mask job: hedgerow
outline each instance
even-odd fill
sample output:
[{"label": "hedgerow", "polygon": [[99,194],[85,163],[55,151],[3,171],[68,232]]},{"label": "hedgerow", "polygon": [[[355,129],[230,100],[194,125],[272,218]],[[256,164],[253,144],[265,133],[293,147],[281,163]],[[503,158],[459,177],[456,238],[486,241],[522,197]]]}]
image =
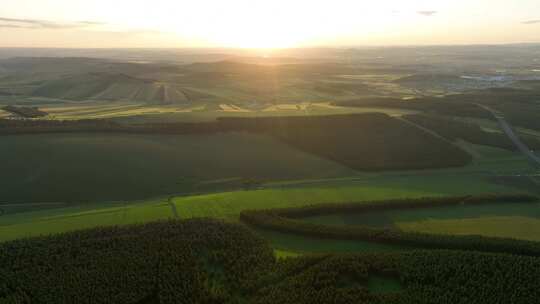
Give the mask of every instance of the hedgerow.
[{"label": "hedgerow", "polygon": [[532,196],[519,194],[503,195],[491,195],[430,198],[391,200],[374,202],[325,204],[294,208],[266,210],[243,211],[240,215],[240,219],[247,224],[261,228],[282,232],[321,238],[368,241],[432,249],[448,249],[506,253],[535,256],[540,256],[540,243],[536,242],[511,239],[488,237],[473,235],[448,235],[407,232],[394,229],[377,228],[359,225],[323,225],[303,221],[301,217],[340,213],[361,213],[385,210],[393,210],[465,204],[481,204],[501,202],[534,202],[538,199]]}]

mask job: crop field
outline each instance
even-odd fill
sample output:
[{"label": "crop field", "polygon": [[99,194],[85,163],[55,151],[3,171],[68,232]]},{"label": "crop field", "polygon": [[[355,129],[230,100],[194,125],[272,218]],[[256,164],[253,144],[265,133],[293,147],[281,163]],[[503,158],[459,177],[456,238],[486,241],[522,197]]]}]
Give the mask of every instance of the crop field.
[{"label": "crop field", "polygon": [[204,217],[212,217],[236,219],[241,211],[246,210],[295,207],[321,203],[344,202],[359,202],[367,200],[376,200],[390,198],[423,197],[430,196],[441,196],[459,194],[474,194],[494,192],[508,192],[514,189],[494,184],[477,177],[467,177],[460,175],[447,177],[434,175],[412,176],[386,176],[348,181],[330,181],[325,185],[319,185],[288,187],[273,189],[267,189],[252,191],[241,191],[173,198],[181,218]]},{"label": "crop field", "polygon": [[[332,202],[359,202],[370,200],[492,193],[526,192],[530,189],[494,181],[491,174],[511,174],[520,168],[530,170],[527,161],[518,153],[477,145],[468,145],[478,153],[474,163],[464,168],[376,173],[360,173],[280,145],[267,139],[252,135],[237,134],[212,136],[205,140],[188,137],[159,137],[106,135],[102,136],[74,134],[12,137],[3,137],[2,145],[10,145],[11,149],[0,150],[7,157],[13,157],[13,147],[23,148],[24,139],[32,149],[59,161],[48,168],[57,178],[70,157],[81,160],[81,151],[92,151],[89,155],[103,158],[104,151],[111,151],[109,146],[122,145],[126,150],[111,149],[118,155],[115,166],[105,166],[107,174],[95,168],[95,164],[102,164],[102,160],[86,167],[90,182],[81,183],[67,176],[60,184],[70,186],[61,188],[50,199],[60,205],[28,204],[32,198],[21,184],[18,188],[2,187],[3,198],[9,195],[22,200],[20,205],[6,199],[1,207],[5,213],[0,218],[0,241],[26,236],[62,232],[101,225],[112,225],[145,222],[157,219],[174,218],[174,213],[163,190],[168,185],[179,218],[214,217],[236,222],[240,213],[245,210],[290,207]],[[198,175],[207,179],[185,180],[186,172],[203,173],[204,166],[234,166],[234,170],[246,170],[246,164],[249,170],[275,178],[291,179],[282,181],[265,180],[258,188],[205,194],[174,196],[175,190],[190,189],[201,192],[226,187],[242,187],[240,175]],[[231,153],[221,152],[232,161],[227,164],[193,164],[182,159],[188,153],[196,153],[200,159],[207,151],[210,157],[218,145],[225,148],[224,141],[232,147]],[[298,241],[294,248],[286,248],[290,242],[275,235],[271,239],[276,246],[284,251],[329,251],[333,245],[327,242],[328,246],[307,240],[304,250]],[[127,193],[162,197],[139,201],[107,202],[99,203],[92,201],[80,206],[77,201],[99,193],[98,200],[114,195],[123,196]],[[133,163],[139,163],[139,159],[144,159],[143,163],[152,167],[137,166],[140,172],[130,171],[135,178],[132,184],[114,175],[124,175],[121,169],[113,170],[124,157],[136,153]],[[83,142],[91,146],[92,141],[98,146],[91,150],[86,146],[78,150],[70,149],[68,154],[57,154],[45,151],[52,146],[63,147],[62,142]],[[28,155],[25,164],[15,164],[11,172],[8,162],[1,174],[24,175],[24,171],[41,164]],[[48,179],[23,179],[29,183],[34,182],[34,189],[42,189],[43,193],[55,185],[44,169],[43,174]],[[248,139],[259,143],[261,150],[239,145]],[[286,175],[282,172],[292,173],[297,164],[302,165],[296,176]],[[160,151],[158,161],[151,158],[156,150]],[[159,176],[152,174],[157,166],[162,168]],[[4,175],[4,184],[15,183]],[[350,244],[345,242],[340,245],[346,250]],[[237,148],[242,148],[246,154],[238,154]],[[361,246],[353,244],[351,248],[360,250]],[[277,147],[284,149],[280,157]],[[40,203],[48,196],[39,196]],[[281,165],[288,169],[276,170]],[[271,157],[266,153],[272,148]],[[67,197],[74,201],[64,201]],[[96,175],[101,180],[95,181]],[[168,148],[177,150],[169,152]],[[253,163],[245,163],[251,159]]]},{"label": "crop field", "polygon": [[222,119],[223,128],[227,127],[266,134],[301,150],[330,159],[355,169],[370,171],[420,169],[456,167],[464,166],[471,161],[471,157],[461,149],[417,127],[382,113],[365,113],[352,115],[335,115],[311,117],[302,116],[296,117],[263,118],[249,119]]},{"label": "crop field", "polygon": [[308,222],[327,225],[363,225],[428,233],[441,233],[463,235],[478,235],[498,237],[504,237],[536,241],[540,240],[540,204],[520,203],[499,203],[474,206],[469,205],[457,206],[433,207],[423,209],[386,211],[361,214],[339,214],[304,218]]},{"label": "crop field", "polygon": [[278,257],[296,256],[306,254],[340,253],[362,253],[385,252],[396,252],[400,251],[415,250],[411,247],[377,243],[367,241],[347,240],[336,240],[313,237],[303,236],[260,229],[254,229],[255,233],[268,241],[275,251]]},{"label": "crop field", "polygon": [[265,136],[239,133],[230,133],[204,136],[157,136],[101,134],[62,134],[15,136],[2,137],[0,144],[0,158],[3,162],[0,178],[3,184],[0,195],[2,201],[8,203],[64,202],[90,202],[139,199],[178,193],[200,192],[211,188],[230,187],[227,183],[220,183],[221,180],[231,180],[236,187],[241,187],[244,180],[253,179],[264,181],[295,179],[326,178],[355,175],[354,171],[333,162],[296,150]]},{"label": "crop field", "polygon": [[[402,196],[409,194],[411,189],[419,189],[421,193],[432,194],[432,189],[451,191],[455,180],[462,189],[473,190],[475,184],[480,183],[479,189],[489,190],[504,182],[504,178],[494,181],[494,177],[534,172],[522,154],[463,142],[459,145],[468,153],[411,127],[405,140],[413,140],[417,145],[409,143],[406,150],[402,144],[404,132],[400,132],[401,122],[383,114],[360,114],[358,126],[366,129],[347,134],[341,133],[342,125],[326,130],[308,128],[312,120],[301,121],[298,129],[291,126],[278,132],[272,128],[262,132],[243,133],[239,132],[202,135],[169,135],[89,134],[81,133],[4,136],[0,142],[0,158],[5,160],[0,176],[4,186],[0,191],[3,203],[36,203],[51,202],[72,203],[146,199],[159,196],[245,189],[248,181],[263,189],[296,186],[308,186],[313,183],[322,189],[330,189],[335,186],[353,189],[363,184],[388,190],[389,194],[403,190]],[[468,166],[445,169],[395,171],[403,166],[417,168],[455,164],[454,160],[437,160],[433,156],[444,152],[447,157],[463,157],[473,159]],[[372,169],[368,163],[376,158],[383,171],[370,173],[352,169],[339,163],[345,163],[358,169]],[[379,136],[366,135],[370,128],[377,128]],[[324,136],[327,147],[316,141],[318,135]],[[460,183],[459,179],[478,182],[466,184]],[[228,205],[231,214],[238,210]],[[331,201],[336,197],[321,196]],[[415,153],[421,146],[423,153]],[[399,187],[402,183],[411,188]],[[352,142],[346,136],[356,138]],[[439,185],[433,189],[432,182]],[[361,121],[365,115],[367,122]]]},{"label": "crop field", "polygon": [[364,201],[378,199],[451,195],[527,191],[514,185],[509,185],[494,182],[491,176],[494,172],[498,174],[511,174],[533,169],[524,157],[517,153],[489,147],[470,144],[465,144],[470,149],[476,151],[476,157],[474,163],[462,168],[418,171],[408,171],[380,173],[364,173],[353,177],[301,180],[267,183],[265,189],[254,191],[240,191],[185,197],[178,197],[174,199],[182,217],[204,217],[208,216],[235,219],[240,212],[247,209],[274,208],[280,208],[330,202]]},{"label": "crop field", "polygon": [[[47,100],[41,102],[38,108],[50,114],[44,119],[61,120],[94,119],[112,119],[117,121],[134,123],[157,122],[192,122],[211,121],[221,117],[233,116],[238,117],[283,116],[329,115],[378,112],[387,114],[391,116],[399,116],[416,114],[420,111],[393,108],[377,107],[368,107],[364,108],[335,106],[331,104],[330,99],[321,99],[314,102],[275,103],[247,105],[233,101],[217,105],[207,102],[186,102],[160,105],[127,101],[107,101],[102,99],[100,100],[79,102],[75,103],[58,100],[54,102]],[[38,103],[35,97],[27,97],[21,96],[16,98],[17,104],[25,104],[34,105]],[[0,110],[0,117],[6,117],[10,114]],[[5,104],[14,103],[11,100]],[[0,104],[2,104],[1,95]]]},{"label": "crop field", "polygon": [[[537,219],[529,217],[540,214],[540,205],[536,196],[517,194],[492,194],[488,195],[435,197],[415,199],[386,200],[358,203],[319,204],[307,206],[275,209],[249,210],[242,212],[240,221],[252,227],[278,233],[270,236],[280,251],[295,252],[302,243],[311,248],[315,239],[323,240],[315,250],[320,250],[328,240],[336,241],[340,250],[354,250],[369,251],[374,249],[370,243],[385,244],[376,250],[402,250],[416,248],[430,248],[532,255],[536,256],[540,255],[539,243],[530,242],[532,238],[522,239],[524,229],[513,228],[501,234],[502,228],[493,222],[493,216],[486,217],[491,225],[479,222],[481,228],[469,231],[462,229],[456,234],[431,233],[428,228],[419,233],[415,230],[402,230],[393,220],[427,217],[458,218],[473,217],[483,208],[483,214],[491,214],[490,208],[502,212],[509,211],[527,213],[527,210],[534,210],[526,217],[522,217],[524,226],[529,228],[533,234],[537,231]],[[520,225],[519,217],[512,218],[514,225]],[[291,234],[296,238],[297,242],[286,239]],[[476,231],[481,231],[485,234],[478,235]],[[388,244],[393,245],[387,249]]]},{"label": "crop field", "polygon": [[472,235],[470,234],[492,237],[512,238],[540,242],[540,218],[531,218],[528,213],[527,216],[490,216],[474,218],[447,220],[430,219],[416,222],[401,222],[396,224],[402,231],[407,231],[441,234],[464,235]]},{"label": "crop field", "polygon": [[5,214],[0,217],[0,242],[16,239],[61,233],[88,228],[104,226],[112,226],[142,223],[166,219],[173,219],[174,215],[166,199],[159,201],[155,201],[148,203],[122,204],[116,203],[96,204],[50,209],[44,209],[19,213]]},{"label": "crop field", "polygon": [[137,116],[150,116],[157,115],[189,113],[203,109],[204,106],[182,105],[170,105],[162,106],[150,105],[122,102],[90,102],[79,105],[51,105],[45,106],[41,109],[48,113],[47,119],[65,120],[88,119],[106,119]]},{"label": "crop field", "polygon": [[[292,207],[331,202],[358,202],[383,199],[450,195],[517,191],[513,189],[472,178],[468,179],[458,176],[451,178],[434,177],[416,178],[409,176],[387,177],[363,181],[334,181],[332,186],[288,187],[274,189],[241,191],[178,197],[172,199],[177,215],[183,219],[202,217],[220,218],[236,222],[240,213],[245,210]],[[40,210],[0,215],[0,241],[29,236],[69,231],[92,227],[146,222],[158,219],[176,218],[173,210],[168,202],[168,197],[133,203],[108,203]],[[290,236],[272,234],[270,239],[277,248],[294,252],[323,251],[330,251],[335,242],[318,243],[315,239],[301,242],[288,241]],[[337,242],[346,251],[358,250],[371,247],[364,244],[356,244],[349,242]],[[295,244],[292,248],[287,246]]]}]

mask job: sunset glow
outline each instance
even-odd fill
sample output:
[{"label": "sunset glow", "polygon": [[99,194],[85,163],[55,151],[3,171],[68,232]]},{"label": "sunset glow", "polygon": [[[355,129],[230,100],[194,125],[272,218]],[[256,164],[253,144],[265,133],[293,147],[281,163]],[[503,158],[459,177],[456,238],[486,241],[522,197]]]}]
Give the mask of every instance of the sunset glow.
[{"label": "sunset glow", "polygon": [[327,1],[317,1],[299,0],[295,1],[237,0],[222,1],[204,0],[193,2],[166,0],[145,1],[135,0],[131,1],[123,0],[112,1],[56,0],[40,1],[36,0],[16,1],[2,0],[2,11],[0,15],[0,46],[140,47],[144,46],[183,47],[215,47],[272,48],[321,46],[440,44],[539,42],[540,8],[536,0],[521,0],[511,4],[502,0],[449,1],[435,0],[428,1],[412,0],[349,1],[345,0]]}]

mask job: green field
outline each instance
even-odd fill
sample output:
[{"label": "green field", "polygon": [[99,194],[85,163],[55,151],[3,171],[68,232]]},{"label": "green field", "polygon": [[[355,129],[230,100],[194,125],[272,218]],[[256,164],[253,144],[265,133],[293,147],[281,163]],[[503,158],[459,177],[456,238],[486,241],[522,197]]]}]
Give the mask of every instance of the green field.
[{"label": "green field", "polygon": [[335,240],[301,236],[258,229],[254,231],[260,236],[269,241],[270,245],[275,249],[277,257],[286,257],[309,253],[360,253],[379,252],[392,252],[410,250],[415,248],[402,246],[381,244],[372,242],[362,241]]},{"label": "green field", "polygon": [[[0,177],[3,183],[0,205],[0,241],[32,236],[51,234],[100,226],[124,225],[178,217],[183,219],[207,217],[237,222],[239,214],[245,210],[295,207],[323,203],[359,202],[386,199],[517,192],[539,193],[538,183],[533,177],[521,176],[536,172],[521,154],[491,147],[473,144],[460,140],[455,144],[472,155],[473,161],[465,167],[441,169],[375,172],[356,171],[332,161],[301,151],[268,136],[242,133],[226,133],[205,136],[98,134],[65,134],[6,136],[0,142],[0,159],[4,162]],[[345,114],[353,112],[380,111],[392,116],[399,116],[413,113],[405,110],[332,107],[329,103],[306,103],[299,106],[284,103],[262,110],[242,112],[233,104],[222,104],[222,110],[210,110],[199,107],[138,105],[129,103],[112,103],[108,105],[91,102],[72,106],[60,105],[48,107],[52,119],[104,118],[116,117],[116,121],[134,123],[168,121],[211,121],[224,116],[240,117]],[[385,222],[404,230],[439,233],[466,234],[470,233],[537,240],[538,221],[530,216],[537,210],[525,209],[513,213],[506,209],[499,212],[494,208],[491,214],[479,214],[475,217],[459,218],[451,210],[439,211],[439,217],[418,211],[413,214],[403,213],[391,219],[372,217],[370,223]],[[366,242],[323,240],[258,230],[273,245],[277,257],[283,258],[309,252],[358,252],[391,251],[409,249]],[[328,223],[339,224],[352,220],[336,217],[323,219]],[[256,181],[256,186],[246,185],[246,181]],[[500,229],[512,225],[514,229]]]},{"label": "green field", "polygon": [[527,216],[492,216],[486,217],[448,220],[439,220],[432,219],[415,222],[400,222],[395,224],[404,231],[410,231],[439,234],[472,235],[470,234],[494,237],[513,238],[540,242],[540,219]]},{"label": "green field", "polygon": [[[15,152],[35,154],[35,164],[30,156],[25,157],[27,168],[19,162],[17,168],[12,164],[11,176],[20,176],[34,171],[32,166],[47,165],[50,173],[42,175],[51,178],[62,171],[50,164],[42,164],[37,160],[42,153],[34,153],[50,149],[45,143],[56,143],[63,147],[62,143],[80,143],[84,145],[60,155],[48,154],[50,158],[60,164],[69,159],[80,162],[80,168],[86,168],[88,174],[93,173],[91,183],[80,186],[80,176],[75,180],[66,179],[57,185],[58,193],[48,191],[55,180],[40,179],[31,185],[47,194],[65,198],[67,194],[74,193],[76,199],[84,195],[109,194],[121,195],[137,193],[147,194],[154,189],[159,196],[141,201],[126,200],[122,202],[90,202],[81,204],[76,201],[51,204],[31,204],[27,201],[17,204],[6,200],[0,207],[6,213],[0,217],[0,240],[54,233],[104,225],[118,225],[142,222],[175,217],[167,196],[163,195],[164,184],[170,185],[172,192],[184,186],[174,183],[189,170],[209,174],[216,174],[212,167],[219,165],[226,167],[229,172],[252,172],[289,180],[266,182],[258,189],[175,196],[171,199],[180,218],[215,217],[237,222],[240,211],[251,209],[267,209],[300,206],[330,202],[358,202],[394,198],[460,195],[490,193],[526,192],[535,190],[514,183],[506,184],[493,179],[493,173],[514,172],[520,169],[529,170],[527,161],[518,154],[482,146],[468,145],[478,153],[474,163],[464,168],[377,173],[355,173],[351,177],[350,170],[337,165],[297,151],[263,137],[241,134],[211,136],[205,139],[188,137],[168,136],[149,137],[143,136],[91,135],[69,134],[14,137],[5,137],[1,145],[12,148],[0,150],[8,159],[16,156]],[[218,146],[229,146],[232,152],[222,154],[232,160],[229,164],[196,164],[183,158],[188,154],[212,158]],[[207,175],[207,182],[197,181],[200,189],[218,189],[226,186],[239,186],[237,177],[230,175],[223,176]],[[93,167],[88,161],[82,162],[78,153],[94,145],[94,149],[84,155],[108,159],[111,151],[115,151],[115,165],[107,166],[104,172]],[[123,168],[138,178],[131,183],[126,182],[124,172],[118,168],[118,164],[126,161],[123,157],[137,153],[132,159],[141,173],[129,167],[132,163],[128,161]],[[22,185],[15,192],[13,188],[2,188],[4,198],[9,194],[15,197],[31,196]],[[172,181],[164,179],[153,180],[156,164],[164,172],[173,176]],[[0,174],[4,174],[4,185],[21,181],[20,177],[11,179],[4,169]],[[279,238],[274,238],[274,243],[283,250],[298,251],[297,247],[291,249],[279,242]],[[330,250],[332,246],[322,246],[322,249],[305,246],[304,251],[313,250]],[[247,140],[259,142],[260,149],[244,144]],[[105,179],[100,187],[96,187],[95,176]],[[155,154],[157,149],[160,159],[148,157]],[[146,180],[154,188],[144,188]],[[238,155],[238,148],[249,149]],[[344,177],[329,177],[331,171],[336,176]],[[264,159],[273,161],[264,164]],[[121,148],[110,148],[121,144]],[[297,167],[296,176],[289,175],[295,172]],[[11,166],[6,162],[7,170]]]},{"label": "green field", "polygon": [[[0,303],[245,303],[453,303],[537,303],[540,298],[540,200],[540,170],[516,146],[493,116],[502,115],[530,150],[540,150],[540,81],[518,80],[539,78],[535,62],[540,46],[466,47],[360,48],[241,51],[217,48],[201,54],[198,49],[125,50],[111,53],[109,60],[98,52],[31,49],[36,57],[28,58],[24,49],[0,50]],[[0,18],[9,27],[65,27],[62,22]],[[74,22],[65,28],[102,26],[93,22]],[[30,119],[28,114],[44,111],[42,118]],[[66,51],[70,58],[49,57]]]},{"label": "green field", "polygon": [[304,218],[308,222],[327,225],[359,225],[418,232],[466,235],[477,235],[512,238],[536,241],[540,241],[540,203],[497,203],[496,204],[449,206],[424,208],[418,209],[392,210],[368,213],[354,214],[337,214]]},{"label": "green field", "polygon": [[70,231],[103,226],[113,226],[149,222],[164,219],[175,218],[170,207],[166,201],[157,202],[132,204],[94,204],[86,206],[77,206],[65,208],[40,210],[18,213],[9,214],[0,216],[0,241],[4,241],[22,238],[61,233]]},{"label": "green field", "polygon": [[64,202],[70,203],[141,199],[170,194],[211,191],[233,187],[242,187],[242,182],[247,179],[270,181],[294,179],[325,178],[355,175],[354,171],[330,161],[296,150],[265,136],[239,133],[229,133],[204,136],[162,136],[95,134],[56,134],[1,137],[0,146],[0,158],[3,164],[0,173],[2,184],[0,192],[1,202],[11,203]]},{"label": "green field", "polygon": [[392,198],[404,198],[442,196],[450,195],[516,191],[512,188],[496,185],[476,176],[469,177],[460,175],[452,176],[426,174],[422,176],[415,175],[397,176],[392,175],[348,181],[338,181],[323,183],[319,186],[289,187],[251,191],[242,191],[183,197],[178,197],[173,200],[182,218],[203,217],[212,217],[236,219],[240,212],[244,210],[266,209],[294,207],[323,203],[342,202],[359,202],[369,200],[378,200]]},{"label": "green field", "polygon": [[[282,186],[273,189],[241,191],[174,197],[172,201],[180,218],[210,217],[221,218],[232,221],[237,221],[240,212],[244,210],[301,206],[327,202],[358,202],[381,199],[454,195],[461,194],[478,194],[490,192],[510,192],[516,189],[490,183],[477,177],[464,178],[464,176],[428,175],[424,176],[412,175],[410,176],[385,176],[357,181],[337,180],[326,186]],[[173,210],[164,198],[129,204],[109,203],[54,209],[37,210],[0,216],[0,241],[22,237],[61,232],[105,225],[118,225],[143,222],[174,217]],[[332,246],[323,246],[328,252]],[[281,249],[286,250],[287,246],[283,245]],[[305,248],[306,252],[312,248]]]},{"label": "green field", "polygon": [[393,228],[399,228],[410,223],[415,223],[427,221],[443,221],[476,219],[507,216],[508,217],[529,217],[533,219],[540,219],[540,203],[500,203],[495,203],[474,205],[444,206],[415,209],[405,209],[389,210],[366,213],[354,214],[338,214],[326,215],[304,218],[307,222],[329,225],[364,225],[376,227]]}]

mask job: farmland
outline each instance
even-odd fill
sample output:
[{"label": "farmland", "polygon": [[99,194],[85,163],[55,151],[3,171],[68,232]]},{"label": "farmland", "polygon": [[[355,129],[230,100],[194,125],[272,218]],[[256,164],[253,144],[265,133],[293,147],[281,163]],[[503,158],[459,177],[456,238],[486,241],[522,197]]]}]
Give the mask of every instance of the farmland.
[{"label": "farmland", "polygon": [[463,235],[472,234],[492,237],[513,238],[540,242],[540,221],[536,218],[531,218],[528,213],[527,216],[503,216],[483,217],[470,219],[448,220],[428,220],[409,223],[397,223],[401,230],[408,231],[425,232],[441,234]]},{"label": "farmland", "polygon": [[[24,202],[90,202],[148,198],[162,195],[203,191],[207,188],[229,187],[228,183],[240,186],[245,179],[269,180],[292,179],[327,178],[352,175],[354,171],[330,161],[298,151],[265,136],[239,133],[203,136],[157,136],[100,134],[30,135],[21,137],[15,136],[3,137],[0,143],[0,158],[13,161],[5,162],[0,173],[4,185],[0,191],[3,202],[19,203]],[[216,151],[220,151],[220,159],[215,159]]]},{"label": "farmland", "polygon": [[[467,59],[476,49],[453,53],[436,47],[419,49],[335,50],[306,50],[306,54],[325,54],[324,58],[244,57],[216,53],[201,57],[187,54],[157,56],[168,60],[139,60],[136,50],[119,52],[134,60],[91,58],[0,58],[0,109],[21,109],[38,115],[23,117],[12,111],[0,111],[0,274],[0,303],[47,303],[61,298],[65,303],[175,303],[179,301],[206,303],[471,303],[494,302],[531,303],[539,296],[536,281],[540,251],[540,171],[509,138],[485,106],[504,117],[532,155],[540,146],[538,116],[540,92],[530,72],[519,70],[532,59],[519,52],[499,66],[499,62]],[[470,75],[508,73],[503,84]],[[417,51],[432,55],[419,58]]]},{"label": "farmland", "polygon": [[499,203],[474,206],[467,205],[447,207],[433,207],[420,210],[408,210],[384,211],[367,214],[340,214],[305,218],[312,223],[338,225],[368,225],[374,227],[396,228],[405,231],[413,231],[427,233],[439,233],[461,235],[466,235],[470,234],[497,237],[515,238],[535,241],[539,240],[540,232],[538,224],[540,216],[540,204],[516,203]]},{"label": "farmland", "polygon": [[[158,219],[175,218],[169,203],[174,204],[180,218],[214,217],[236,222],[240,213],[245,210],[302,206],[320,203],[358,202],[385,199],[518,192],[538,193],[534,185],[528,186],[526,182],[512,182],[494,178],[493,171],[503,175],[532,170],[525,158],[518,153],[479,145],[462,144],[475,155],[473,163],[465,167],[433,170],[385,172],[357,172],[340,165],[294,150],[275,141],[258,135],[240,134],[209,136],[204,139],[193,137],[102,135],[83,134],[11,136],[3,138],[3,143],[21,147],[21,151],[42,151],[51,147],[50,142],[64,149],[65,154],[56,155],[50,152],[51,159],[58,159],[58,166],[43,172],[43,179],[35,178],[32,192],[24,191],[24,184],[17,188],[3,188],[4,197],[11,195],[13,199],[2,204],[1,208],[5,213],[0,218],[0,240],[68,231],[91,227],[146,222]],[[113,166],[102,166],[108,173],[101,187],[94,178],[88,178],[92,183],[83,183],[67,175],[61,175],[61,164],[79,164],[79,170],[86,168],[88,176],[103,176],[95,165],[90,165],[89,161],[104,156],[105,151],[117,153],[118,157]],[[210,151],[219,146],[224,157],[230,157],[230,163],[195,163],[183,159],[190,153],[201,158],[207,150],[209,160],[214,154]],[[333,249],[313,241],[303,248],[285,246],[292,243],[275,236],[271,238],[278,248],[302,251],[328,251]],[[119,177],[125,172],[114,169],[136,152],[140,157],[133,157],[133,163],[139,164],[134,172],[129,161],[124,164],[137,179],[130,183]],[[65,178],[61,183],[72,185],[73,192],[64,191],[52,192],[47,190],[57,184],[47,184],[50,178]],[[252,177],[256,174],[267,174],[254,189],[246,188],[244,179]],[[49,197],[52,204],[36,205],[29,204],[40,186],[43,192],[38,203]],[[215,175],[215,165],[230,166],[227,173],[238,172],[237,175]],[[239,145],[248,140],[250,144],[257,140],[259,149],[252,145],[244,147],[244,153],[238,154]],[[189,170],[196,170],[198,179],[182,179]],[[137,199],[114,202],[114,197],[124,197],[132,195]],[[31,154],[26,157],[27,172],[32,172]],[[23,166],[18,165],[18,169],[10,173],[24,175]],[[152,163],[150,157],[160,150],[160,157]],[[14,183],[21,179],[6,179],[5,184]],[[233,149],[229,154],[222,149],[228,145]],[[157,166],[161,166],[159,175],[152,174]],[[168,196],[164,191],[164,185],[170,185]],[[11,149],[3,149],[1,153],[13,153]],[[74,143],[88,146],[76,149]],[[81,157],[88,157],[88,161],[80,162]],[[190,191],[211,193],[189,194]],[[296,174],[293,168],[301,163]],[[22,149],[25,140],[29,148]],[[206,166],[208,175],[202,175]],[[115,183],[116,187],[109,187],[109,183]],[[266,158],[267,166],[260,160]],[[175,150],[175,144],[183,148]],[[284,168],[276,170],[280,163]],[[141,165],[139,158],[146,160]],[[251,158],[254,163],[245,163]],[[284,152],[278,153],[278,146]],[[96,199],[88,200],[94,194]],[[16,198],[22,201],[16,205]]]},{"label": "farmland", "polygon": [[[488,179],[477,177],[466,178],[459,174],[454,176],[434,175],[427,175],[423,177],[382,175],[384,176],[355,180],[337,179],[333,181],[325,180],[321,186],[315,181],[311,181],[310,185],[268,185],[269,189],[239,191],[209,194],[180,196],[174,197],[172,201],[180,218],[185,219],[204,217],[214,217],[236,222],[240,213],[245,210],[304,206],[319,203],[341,202],[374,200],[396,198],[477,194],[496,192],[502,193],[522,190],[492,183]],[[160,219],[175,218],[168,201],[168,197],[138,202],[90,204],[70,207],[69,204],[51,209],[28,211],[21,213],[14,208],[1,207],[9,213],[0,217],[0,240],[7,240],[21,237],[68,231],[91,227],[145,222]],[[308,247],[300,251],[310,251]],[[9,210],[15,210],[10,215]],[[325,247],[327,252],[330,247]]]},{"label": "farmland", "polygon": [[[472,157],[460,148],[384,114],[364,114],[309,117],[223,119],[217,122],[191,123],[176,125],[139,126],[103,125],[96,128],[110,129],[109,133],[79,133],[91,130],[93,125],[57,123],[34,124],[22,122],[21,132],[59,132],[68,127],[73,134],[48,134],[2,137],[0,158],[18,160],[7,163],[1,174],[6,181],[2,198],[13,203],[25,202],[84,202],[149,198],[153,196],[182,193],[202,192],[217,189],[237,188],[247,181],[271,182],[348,177],[365,174],[369,171],[386,171],[408,169],[425,169],[463,166],[472,161]],[[3,130],[17,130],[17,125],[10,129],[9,124]],[[220,159],[216,159],[215,151],[219,151]],[[152,134],[148,135],[132,134],[137,132]],[[31,193],[23,190],[28,187],[32,188]],[[354,134],[354,142],[349,140]],[[328,124],[332,127],[320,127]]]}]

